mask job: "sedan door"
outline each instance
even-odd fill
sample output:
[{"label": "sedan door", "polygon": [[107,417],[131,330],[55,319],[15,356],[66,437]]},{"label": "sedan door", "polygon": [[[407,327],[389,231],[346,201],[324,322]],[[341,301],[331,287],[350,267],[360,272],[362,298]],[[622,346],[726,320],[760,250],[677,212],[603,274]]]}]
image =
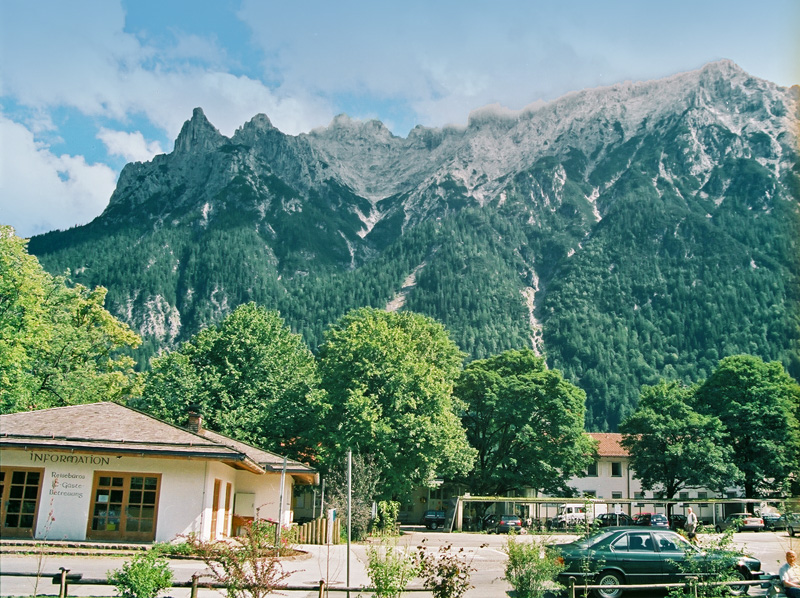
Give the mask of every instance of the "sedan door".
[{"label": "sedan door", "polygon": [[660,553],[660,558],[662,562],[662,568],[664,576],[664,583],[684,582],[685,577],[691,575],[696,575],[696,573],[687,572],[683,564],[686,558],[686,551],[693,552],[696,550],[690,545],[680,536],[674,533],[657,531],[653,533],[654,541]]},{"label": "sedan door", "polygon": [[625,573],[628,583],[634,584],[643,583],[660,583],[664,574],[662,566],[661,554],[659,553],[653,540],[653,534],[649,531],[630,531],[623,534],[612,543],[612,548],[616,555],[622,569]]}]

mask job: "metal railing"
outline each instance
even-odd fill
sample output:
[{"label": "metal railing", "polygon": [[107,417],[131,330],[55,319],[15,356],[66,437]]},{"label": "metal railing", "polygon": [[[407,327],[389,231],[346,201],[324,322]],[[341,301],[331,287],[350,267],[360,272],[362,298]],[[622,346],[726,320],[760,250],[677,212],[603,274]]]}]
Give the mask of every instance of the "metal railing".
[{"label": "metal railing", "polygon": [[[686,591],[686,595],[697,597],[699,588],[709,586],[756,586],[765,587],[771,585],[775,588],[775,575],[767,579],[755,580],[742,580],[718,582],[708,582],[702,581],[697,577],[689,577],[683,582],[675,583],[653,584],[608,584],[600,585],[579,583],[575,577],[568,577],[567,592],[569,598],[576,598],[577,594],[599,589],[610,590],[618,589],[627,590],[662,589],[671,589],[682,588]],[[780,596],[781,594],[770,594]]]},{"label": "metal railing", "polygon": [[[59,585],[59,598],[69,598],[69,585],[83,585],[114,586],[107,578],[87,578],[79,573],[70,573],[71,570],[60,567],[57,574],[44,574],[9,572],[0,571],[0,577],[6,576],[11,577],[38,577],[42,579],[52,579],[52,585]],[[375,588],[365,587],[353,587],[328,585],[322,578],[317,584],[297,585],[288,585],[280,587],[279,591],[297,591],[310,592],[318,589],[318,597],[322,598],[330,593],[347,593],[372,592]],[[226,589],[226,585],[219,582],[200,580],[206,575],[193,574],[189,581],[173,581],[169,586],[173,588],[191,588],[190,598],[198,598],[198,589]],[[428,591],[423,588],[405,588],[404,593],[418,593]]]}]

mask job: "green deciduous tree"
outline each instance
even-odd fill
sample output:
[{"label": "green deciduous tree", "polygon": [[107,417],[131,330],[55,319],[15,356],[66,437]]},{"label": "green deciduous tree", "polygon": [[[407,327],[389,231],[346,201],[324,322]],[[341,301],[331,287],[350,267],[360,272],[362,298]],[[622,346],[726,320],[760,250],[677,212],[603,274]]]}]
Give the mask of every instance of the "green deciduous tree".
[{"label": "green deciduous tree", "polygon": [[743,484],[746,498],[754,498],[763,493],[786,490],[788,485],[800,469],[800,426],[797,415],[800,402],[800,386],[786,372],[780,362],[764,362],[761,358],[750,355],[736,355],[722,359],[713,374],[697,389],[698,410],[718,416],[724,426],[729,444],[733,449],[733,461],[743,474]]},{"label": "green deciduous tree", "polygon": [[510,490],[531,487],[550,492],[563,491],[569,478],[585,469],[591,460],[594,450],[593,441],[584,433],[585,393],[564,379],[559,371],[547,369],[542,358],[526,349],[508,351],[486,359],[472,362],[465,368],[456,385],[455,394],[466,405],[462,420],[470,443],[478,452],[475,470],[468,480],[472,492],[485,495],[500,495]]},{"label": "green deciduous tree", "polygon": [[365,308],[348,313],[327,331],[319,356],[320,372],[330,406],[321,443],[329,463],[339,462],[348,449],[363,455],[372,455],[383,472],[385,482],[384,493],[385,497],[400,496],[438,476],[465,474],[471,468],[474,452],[469,446],[456,413],[457,406],[452,398],[452,387],[461,367],[462,355],[441,325],[429,318],[409,312],[394,313]]},{"label": "green deciduous tree", "polygon": [[139,377],[134,371],[132,358],[118,354],[119,349],[137,347],[140,342],[139,337],[104,308],[106,290],[100,286],[92,290],[79,285],[68,287],[63,277],[53,277],[44,271],[35,257],[29,255],[26,250],[27,241],[19,238],[10,226],[0,226],[0,410],[5,413],[29,409],[43,408],[107,400],[124,401],[139,392]]},{"label": "green deciduous tree", "polygon": [[698,413],[694,408],[694,389],[675,382],[667,382],[662,380],[656,386],[643,386],[636,411],[621,424],[620,429],[623,435],[622,444],[631,454],[631,465],[644,490],[658,489],[666,499],[672,499],[681,490],[688,487],[702,487],[720,489],[736,485],[741,472],[733,465],[732,448],[726,445],[724,427],[716,416]]},{"label": "green deciduous tree", "polygon": [[157,416],[180,425],[184,423],[190,406],[199,410],[209,428],[243,441],[294,457],[309,458],[311,449],[310,432],[320,421],[323,406],[315,360],[300,336],[292,333],[277,313],[251,303],[239,307],[217,325],[203,330],[177,350],[153,359],[146,381],[143,398],[136,405]]}]

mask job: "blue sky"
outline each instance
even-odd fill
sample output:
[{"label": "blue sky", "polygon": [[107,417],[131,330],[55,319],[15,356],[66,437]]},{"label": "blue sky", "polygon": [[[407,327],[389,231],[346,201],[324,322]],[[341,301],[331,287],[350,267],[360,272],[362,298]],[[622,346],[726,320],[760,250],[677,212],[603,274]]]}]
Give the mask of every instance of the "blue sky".
[{"label": "blue sky", "polygon": [[572,90],[657,78],[695,69],[717,59],[729,58],[752,75],[785,86],[800,83],[800,3],[795,0],[705,0],[662,2],[611,0],[376,1],[168,0],[0,0],[0,223],[13,225],[21,237],[86,223],[103,212],[123,164],[171,151],[177,134],[194,107],[201,106],[212,123],[226,136],[258,113],[264,113],[285,133],[296,134],[329,124],[336,114],[383,121],[396,135],[404,136],[416,125],[466,124],[470,111],[492,103],[516,110],[539,100],[552,100]]}]

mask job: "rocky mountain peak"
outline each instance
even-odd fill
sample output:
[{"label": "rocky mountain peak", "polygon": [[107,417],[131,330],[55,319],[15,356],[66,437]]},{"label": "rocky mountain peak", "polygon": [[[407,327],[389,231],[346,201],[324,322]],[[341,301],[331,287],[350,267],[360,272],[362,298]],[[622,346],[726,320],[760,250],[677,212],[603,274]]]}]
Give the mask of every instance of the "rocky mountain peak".
[{"label": "rocky mountain peak", "polygon": [[232,140],[235,143],[242,143],[251,145],[268,135],[276,133],[280,133],[273,125],[270,119],[266,114],[261,113],[254,116],[251,120],[247,122],[234,133]]},{"label": "rocky mountain peak", "polygon": [[325,137],[339,139],[367,140],[388,141],[395,137],[381,121],[373,119],[369,120],[359,120],[353,119],[344,113],[336,116],[327,128],[319,128],[312,131],[311,135],[317,137]]},{"label": "rocky mountain peak", "polygon": [[195,152],[205,152],[212,151],[227,143],[228,139],[223,135],[210,123],[201,108],[198,107],[193,110],[193,114],[191,119],[185,122],[175,142],[174,152],[183,154]]}]

